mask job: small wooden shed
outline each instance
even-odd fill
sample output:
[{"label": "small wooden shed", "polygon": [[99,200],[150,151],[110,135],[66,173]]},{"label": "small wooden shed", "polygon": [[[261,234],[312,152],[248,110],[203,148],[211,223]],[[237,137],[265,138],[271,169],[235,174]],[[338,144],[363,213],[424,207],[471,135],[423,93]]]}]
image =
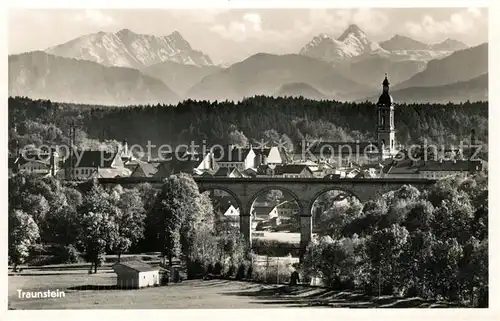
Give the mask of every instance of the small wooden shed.
[{"label": "small wooden shed", "polygon": [[126,262],[115,263],[112,267],[114,271],[117,275],[117,288],[139,288],[151,286],[155,286],[160,284],[159,272],[159,268],[156,268],[146,263],[138,261],[130,261]]}]

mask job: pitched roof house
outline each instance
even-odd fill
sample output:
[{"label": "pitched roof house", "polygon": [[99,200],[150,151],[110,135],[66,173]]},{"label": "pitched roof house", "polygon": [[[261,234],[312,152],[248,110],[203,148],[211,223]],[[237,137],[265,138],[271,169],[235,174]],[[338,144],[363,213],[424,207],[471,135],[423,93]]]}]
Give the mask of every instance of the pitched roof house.
[{"label": "pitched roof house", "polygon": [[[130,175],[130,177],[154,177],[154,176],[158,170],[157,166],[154,164],[146,162],[138,161],[133,161],[135,162],[135,166]],[[127,168],[131,168],[130,167],[126,165]]]},{"label": "pitched roof house", "polygon": [[76,151],[72,157],[67,158],[64,164],[65,175],[74,179],[80,180],[84,180],[92,178],[103,178],[126,177],[130,175],[131,171],[125,167],[121,158],[122,154],[120,152],[92,151],[85,150],[83,151]]},{"label": "pitched roof house", "polygon": [[384,166],[383,171],[383,176],[390,178],[422,178],[435,179],[458,175],[465,176],[469,173],[477,172],[483,170],[483,163],[480,161],[456,160],[448,161],[439,160],[419,161],[413,161],[409,159],[398,162],[394,161]]},{"label": "pitched roof house", "polygon": [[138,288],[151,286],[155,286],[159,285],[160,281],[159,276],[159,268],[155,268],[148,264],[140,261],[127,261],[114,264],[112,267],[114,271],[117,275],[117,286],[119,289],[126,288]]},{"label": "pitched roof house", "polygon": [[275,170],[275,175],[290,178],[303,178],[307,177],[311,178],[313,177],[313,173],[309,167],[305,165],[295,164],[288,164],[281,166],[277,166]]},{"label": "pitched roof house", "polygon": [[218,171],[213,174],[214,177],[221,177],[238,178],[242,178],[246,176],[242,174],[238,168],[221,167]]},{"label": "pitched roof house", "polygon": [[289,162],[290,160],[285,150],[282,148],[275,146],[271,147],[265,148],[253,148],[256,155],[256,166],[268,164],[284,164]]},{"label": "pitched roof house", "polygon": [[44,176],[49,175],[56,176],[58,171],[60,170],[60,166],[59,155],[55,149],[51,150],[45,151],[34,151],[21,154],[17,156],[9,156],[8,163],[9,175],[13,175],[19,172],[24,172],[31,173]]},{"label": "pitched roof house", "polygon": [[229,146],[223,149],[219,148],[214,148],[212,151],[214,160],[219,167],[225,167],[238,168],[241,172],[249,168],[256,168],[256,155],[252,148],[240,148],[233,146]]}]

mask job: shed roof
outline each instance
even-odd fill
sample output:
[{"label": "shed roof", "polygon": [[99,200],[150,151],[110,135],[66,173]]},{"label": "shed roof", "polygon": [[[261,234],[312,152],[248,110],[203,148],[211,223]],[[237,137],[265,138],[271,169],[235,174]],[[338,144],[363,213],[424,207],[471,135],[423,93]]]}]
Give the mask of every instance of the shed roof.
[{"label": "shed roof", "polygon": [[124,261],[126,262],[122,262],[116,263],[112,266],[113,268],[118,265],[120,265],[136,271],[138,272],[157,271],[159,270],[159,268],[155,268],[148,264],[140,261]]},{"label": "shed roof", "polygon": [[308,171],[312,173],[312,171],[307,167],[309,166],[298,164],[286,164],[288,165],[283,165],[276,168],[276,172],[279,174],[301,174],[304,170]]},{"label": "shed roof", "polygon": [[92,167],[111,168],[114,160],[119,154],[116,152],[112,152],[96,150],[84,150],[82,151],[78,151],[78,155],[72,159],[68,158],[65,163],[66,167],[70,165],[70,160],[77,167]]}]

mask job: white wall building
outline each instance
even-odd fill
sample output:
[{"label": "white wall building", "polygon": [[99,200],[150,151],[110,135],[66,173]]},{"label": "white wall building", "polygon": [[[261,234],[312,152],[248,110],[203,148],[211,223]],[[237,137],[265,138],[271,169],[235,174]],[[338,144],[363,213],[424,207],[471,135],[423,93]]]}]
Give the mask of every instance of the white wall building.
[{"label": "white wall building", "polygon": [[122,262],[114,264],[112,267],[114,271],[117,275],[117,286],[119,289],[124,288],[139,288],[158,285],[160,284],[159,269],[155,268],[148,264],[138,261],[131,261],[127,262]]},{"label": "white wall building", "polygon": [[256,168],[256,155],[252,148],[239,148],[234,146],[230,146],[224,150],[218,149],[213,149],[213,159],[216,165],[220,168],[237,168],[241,172],[249,168]]}]

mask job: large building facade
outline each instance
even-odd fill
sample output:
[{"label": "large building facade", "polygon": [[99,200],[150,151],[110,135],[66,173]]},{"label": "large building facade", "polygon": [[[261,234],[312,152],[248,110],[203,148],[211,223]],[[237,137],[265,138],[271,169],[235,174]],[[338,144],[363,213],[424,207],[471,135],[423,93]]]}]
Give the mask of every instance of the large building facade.
[{"label": "large building facade", "polygon": [[377,142],[382,154],[382,158],[387,158],[395,155],[396,151],[395,131],[394,120],[394,107],[393,100],[389,92],[389,82],[386,73],[386,76],[382,83],[383,87],[383,91],[378,100],[377,105]]}]

